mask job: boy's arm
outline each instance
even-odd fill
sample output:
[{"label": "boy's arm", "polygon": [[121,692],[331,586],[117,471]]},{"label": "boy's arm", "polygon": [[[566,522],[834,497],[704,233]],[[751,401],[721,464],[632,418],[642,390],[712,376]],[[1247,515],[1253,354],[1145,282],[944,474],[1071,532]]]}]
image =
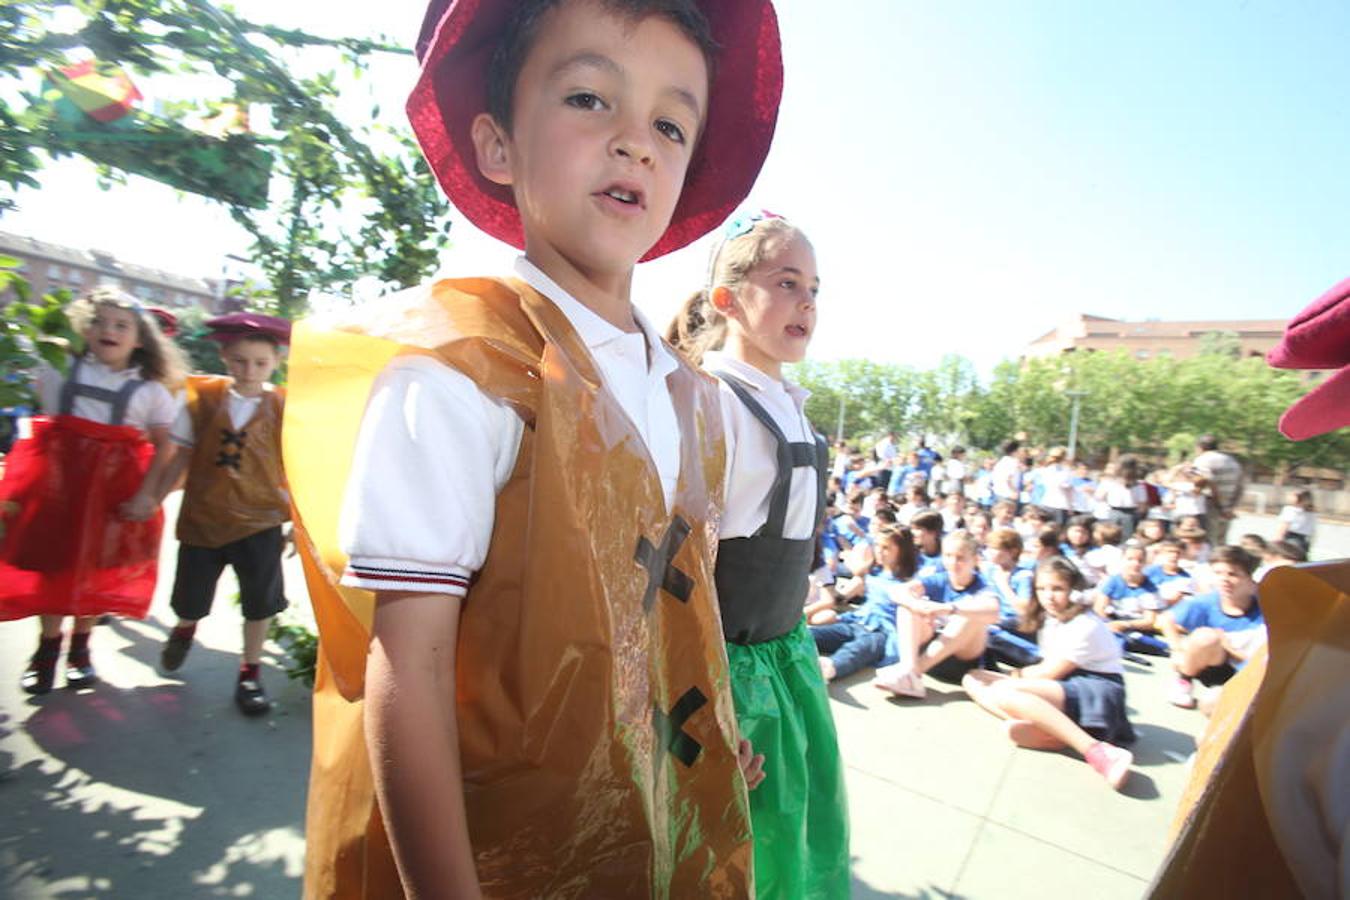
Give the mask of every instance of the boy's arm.
[{"label": "boy's arm", "polygon": [[409,898],[481,897],[469,840],[462,784],[455,705],[454,658],[462,597],[382,591],[378,593],[366,674],[365,732],[378,800],[405,892]]}]

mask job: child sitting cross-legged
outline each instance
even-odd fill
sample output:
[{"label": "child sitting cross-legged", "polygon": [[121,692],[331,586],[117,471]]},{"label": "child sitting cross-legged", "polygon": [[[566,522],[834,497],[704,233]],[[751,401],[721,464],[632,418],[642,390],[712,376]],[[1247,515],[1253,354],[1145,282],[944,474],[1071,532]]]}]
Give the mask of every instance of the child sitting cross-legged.
[{"label": "child sitting cross-legged", "polygon": [[942,559],[944,570],[934,575],[922,576],[908,585],[909,596],[898,595],[896,622],[900,659],[899,663],[878,670],[874,683],[877,687],[900,696],[922,699],[927,693],[921,676],[928,672],[945,681],[958,684],[963,675],[980,664],[987,645],[987,626],[997,621],[999,614],[998,595],[977,571],[978,548],[973,538],[963,530],[947,535],[942,542]]},{"label": "child sitting cross-legged", "polygon": [[1005,720],[1008,737],[1017,745],[1032,749],[1057,750],[1069,747],[1081,755],[1114,789],[1120,789],[1128,777],[1133,756],[1118,744],[1133,742],[1136,736],[1126,716],[1125,692],[1120,647],[1106,626],[1081,601],[1082,575],[1073,564],[1062,558],[1050,558],[1037,565],[1035,584],[1038,606],[1031,608],[1028,625],[1038,627],[1043,661],[1006,675],[982,670],[967,673],[961,685],[980,706]]}]

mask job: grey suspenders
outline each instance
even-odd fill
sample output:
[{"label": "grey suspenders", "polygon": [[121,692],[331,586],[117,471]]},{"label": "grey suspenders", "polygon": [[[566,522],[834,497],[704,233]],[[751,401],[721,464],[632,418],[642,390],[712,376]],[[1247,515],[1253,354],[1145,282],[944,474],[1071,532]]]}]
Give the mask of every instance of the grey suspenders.
[{"label": "grey suspenders", "polygon": [[748,386],[734,376],[719,372],[713,374],[726,383],[757,420],[761,422],[775,439],[777,447],[777,469],[771,490],[769,511],[765,524],[756,532],[757,536],[782,537],[790,495],[793,469],[810,466],[816,470],[818,486],[815,522],[817,528],[824,511],[826,488],[824,473],[828,470],[828,451],[823,439],[816,435],[814,442],[789,442],[770,414],[753,397]]},{"label": "grey suspenders", "polygon": [[71,415],[75,397],[86,397],[111,404],[110,425],[122,425],[131,396],[146,382],[140,379],[129,379],[117,391],[77,383],[77,378],[82,366],[82,360],[77,358],[73,363],[69,374],[61,387],[59,413],[63,415]]}]

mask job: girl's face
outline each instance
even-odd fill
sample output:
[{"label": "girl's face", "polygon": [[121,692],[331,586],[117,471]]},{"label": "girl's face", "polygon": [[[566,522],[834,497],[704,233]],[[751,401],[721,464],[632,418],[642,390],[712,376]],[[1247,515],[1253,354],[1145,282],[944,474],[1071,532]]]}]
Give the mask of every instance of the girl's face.
[{"label": "girl's face", "polygon": [[96,307],[93,318],[84,331],[84,336],[89,349],[98,361],[115,370],[126,368],[135,350],[141,347],[138,322],[136,313],[104,302]]},{"label": "girl's face", "polygon": [[1077,547],[1086,546],[1090,540],[1090,535],[1086,528],[1080,525],[1070,525],[1066,531],[1066,538],[1070,546]]},{"label": "girl's face", "polygon": [[731,293],[731,307],[725,311],[731,326],[727,348],[750,364],[776,378],[781,377],[781,364],[801,361],[805,356],[816,322],[816,298],[819,282],[813,248],[802,235],[793,234],[765,257]]},{"label": "girl's face", "polygon": [[889,539],[880,541],[877,545],[877,556],[879,564],[886,569],[893,569],[899,560],[900,556],[900,552],[895,541]]},{"label": "girl's face", "polygon": [[1037,574],[1035,584],[1037,598],[1039,603],[1048,614],[1062,620],[1068,617],[1073,608],[1072,585],[1066,577],[1052,571],[1044,571]]},{"label": "girl's face", "polygon": [[1162,523],[1156,520],[1146,520],[1144,524],[1143,535],[1150,541],[1157,541],[1162,539],[1163,535],[1163,528]]},{"label": "girl's face", "polygon": [[988,520],[982,516],[971,517],[967,524],[968,531],[977,542],[983,544],[985,538],[990,530],[990,524]]}]

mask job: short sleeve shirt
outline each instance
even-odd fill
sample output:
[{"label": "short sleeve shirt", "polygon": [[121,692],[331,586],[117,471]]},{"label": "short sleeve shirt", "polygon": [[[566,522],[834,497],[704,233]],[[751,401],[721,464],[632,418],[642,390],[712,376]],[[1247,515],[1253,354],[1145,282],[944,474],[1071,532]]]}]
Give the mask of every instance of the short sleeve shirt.
[{"label": "short sleeve shirt", "polygon": [[1092,612],[1084,610],[1065,623],[1048,615],[1039,634],[1038,644],[1045,659],[1060,659],[1069,661],[1081,670],[1106,674],[1123,674],[1122,654],[1119,643],[1102,621]]},{"label": "short sleeve shirt", "polygon": [[1131,586],[1121,574],[1108,576],[1097,588],[1111,600],[1111,617],[1118,619],[1136,619],[1144,612],[1162,610],[1166,605],[1161,599],[1158,587],[1146,575],[1142,582]]},{"label": "short sleeve shirt", "polygon": [[1174,607],[1172,613],[1176,622],[1189,633],[1203,627],[1214,628],[1228,632],[1237,632],[1259,627],[1265,624],[1258,602],[1254,601],[1245,613],[1238,615],[1230,615],[1221,608],[1219,594],[1215,592],[1196,596]]},{"label": "short sleeve shirt", "polygon": [[[161,382],[146,381],[130,397],[122,424],[146,431],[152,428],[172,426],[181,403]],[[120,370],[112,370],[91,355],[86,355],[81,361],[77,383],[111,391],[119,391],[127,382],[142,379],[140,366],[129,366]],[[45,365],[38,370],[36,386],[41,410],[48,415],[59,414],[61,393],[65,378],[55,369]],[[86,396],[75,396],[72,401],[71,415],[103,424],[111,423],[112,406],[109,402]]]}]

